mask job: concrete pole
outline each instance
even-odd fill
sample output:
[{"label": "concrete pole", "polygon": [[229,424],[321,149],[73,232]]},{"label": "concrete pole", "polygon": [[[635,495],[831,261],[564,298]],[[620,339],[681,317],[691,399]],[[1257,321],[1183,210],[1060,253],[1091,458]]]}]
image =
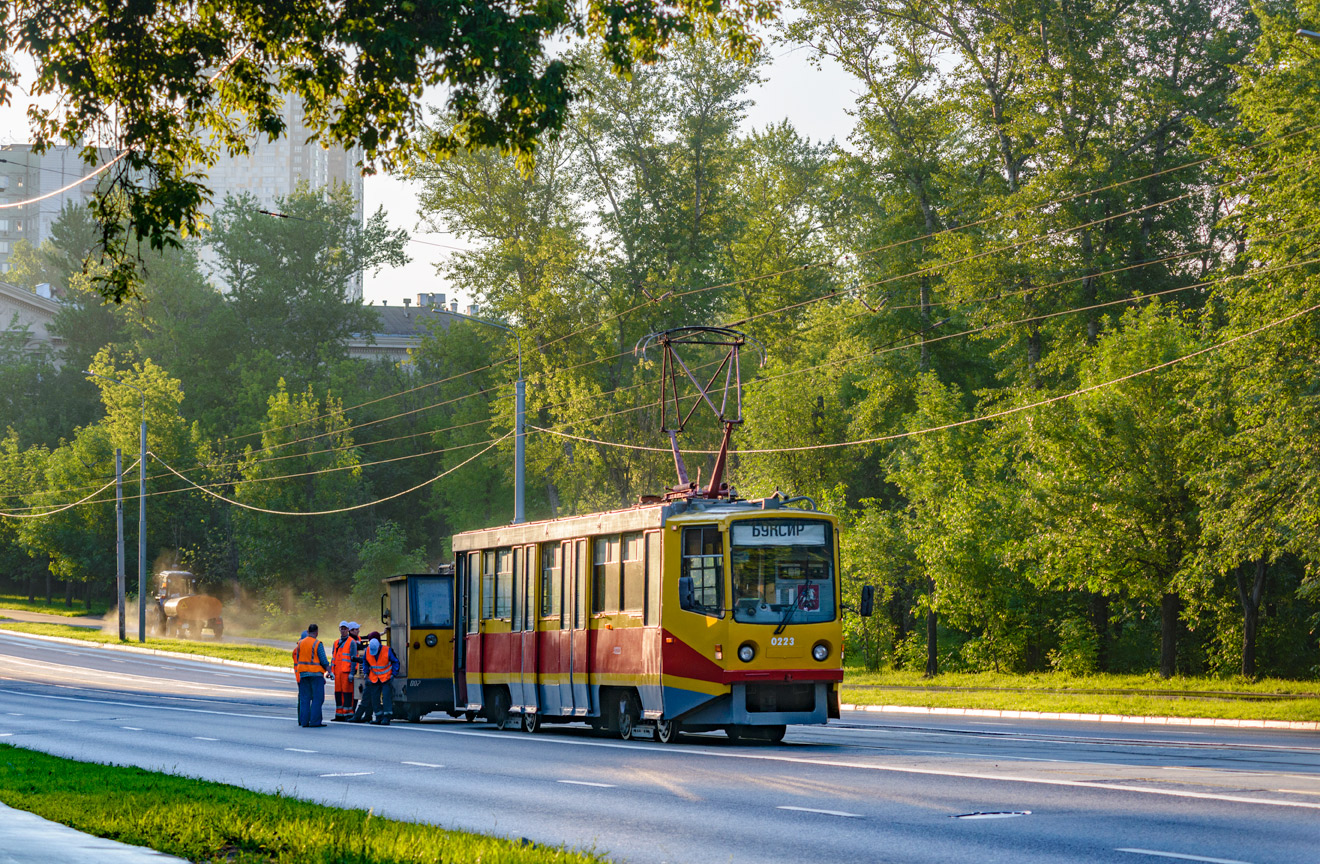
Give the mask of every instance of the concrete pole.
[{"label": "concrete pole", "polygon": [[147,461],[147,424],[145,416],[145,397],[143,403],[143,412],[140,429],[139,497],[139,525],[138,562],[139,566],[138,581],[138,596],[139,600],[138,621],[139,643],[145,642],[146,636],[146,544],[145,503],[146,491],[145,482],[146,478],[145,473]]},{"label": "concrete pole", "polygon": [[116,447],[115,456],[117,540],[116,546],[117,558],[117,587],[118,633],[119,641],[126,640],[126,602],[124,525],[123,521],[122,450]]}]

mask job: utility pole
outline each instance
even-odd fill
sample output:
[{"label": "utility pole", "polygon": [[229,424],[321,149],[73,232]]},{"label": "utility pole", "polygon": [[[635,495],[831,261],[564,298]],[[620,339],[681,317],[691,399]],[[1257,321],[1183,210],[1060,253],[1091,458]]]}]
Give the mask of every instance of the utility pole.
[{"label": "utility pole", "polygon": [[146,393],[141,388],[85,369],[84,374],[135,390],[141,395],[139,482],[138,584],[138,642],[146,642],[146,522],[145,518],[147,422],[145,412]]},{"label": "utility pole", "polygon": [[122,452],[120,448],[116,448],[115,455],[117,539],[116,546],[117,565],[116,578],[118,621],[118,637],[121,642],[126,640],[126,622],[125,553],[123,515]]}]

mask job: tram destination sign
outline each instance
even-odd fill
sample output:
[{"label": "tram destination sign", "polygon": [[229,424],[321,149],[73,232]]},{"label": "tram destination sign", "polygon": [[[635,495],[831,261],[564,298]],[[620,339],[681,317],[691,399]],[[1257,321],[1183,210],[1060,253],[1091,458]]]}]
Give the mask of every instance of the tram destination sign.
[{"label": "tram destination sign", "polygon": [[788,522],[759,520],[737,523],[732,526],[732,544],[736,546],[822,546],[826,544],[825,523],[817,521],[800,521]]}]

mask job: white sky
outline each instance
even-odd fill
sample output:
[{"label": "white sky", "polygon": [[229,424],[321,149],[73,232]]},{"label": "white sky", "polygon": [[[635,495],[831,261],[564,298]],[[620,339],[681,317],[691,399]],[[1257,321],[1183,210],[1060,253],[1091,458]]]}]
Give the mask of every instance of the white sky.
[{"label": "white sky", "polygon": [[[763,69],[765,83],[751,92],[746,127],[759,128],[788,119],[802,135],[818,141],[835,140],[843,144],[854,124],[848,113],[856,98],[857,83],[828,59],[819,70],[808,60],[809,48],[780,43],[767,44],[773,60]],[[443,291],[466,307],[471,298],[459,287],[446,285],[435,269],[453,251],[415,241],[407,245],[411,264],[364,275],[364,300],[375,304],[387,299],[390,305],[401,305],[402,299],[426,291]],[[416,186],[389,175],[375,175],[364,179],[364,211],[369,214],[382,206],[391,226],[409,231],[417,240],[462,247],[464,243],[450,235],[419,232]],[[14,93],[14,104],[0,107],[0,143],[22,143],[30,140],[25,112],[29,101],[21,91]]]}]

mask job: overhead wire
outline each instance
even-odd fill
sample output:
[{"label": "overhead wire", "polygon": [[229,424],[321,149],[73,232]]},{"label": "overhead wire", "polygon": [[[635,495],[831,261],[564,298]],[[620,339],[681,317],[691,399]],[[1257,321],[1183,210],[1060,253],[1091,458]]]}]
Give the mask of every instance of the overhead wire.
[{"label": "overhead wire", "polygon": [[[1320,304],[1315,304],[1244,333],[1220,341],[1212,345],[1146,368],[1038,401],[937,426],[842,442],[834,442],[794,447],[743,449],[736,451],[741,455],[774,454],[813,451],[889,442],[952,429],[1008,416],[1073,398],[1168,368],[1194,358],[1220,349],[1319,310]],[[607,441],[569,434],[534,426],[539,431],[565,438],[606,446],[638,450],[653,450],[657,452],[671,452],[663,448],[652,448]],[[718,451],[683,451],[686,452],[709,453]]]}]

